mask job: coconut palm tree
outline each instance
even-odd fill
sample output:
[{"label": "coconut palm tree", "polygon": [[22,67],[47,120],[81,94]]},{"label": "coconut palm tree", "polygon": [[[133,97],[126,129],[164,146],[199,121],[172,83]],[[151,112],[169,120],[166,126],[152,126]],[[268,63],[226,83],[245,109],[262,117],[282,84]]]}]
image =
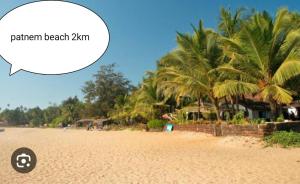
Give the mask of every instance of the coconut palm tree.
[{"label": "coconut palm tree", "polygon": [[163,98],[162,94],[157,91],[156,74],[156,72],[152,72],[148,71],[147,73],[146,71],[146,76],[143,81],[140,88],[137,92],[137,96],[136,103],[134,109],[132,113],[136,115],[140,115],[147,119],[151,119],[155,118],[156,112],[155,105],[162,105]]},{"label": "coconut palm tree", "polygon": [[157,117],[156,116],[158,111],[157,107],[161,106],[165,106],[165,99],[161,93],[157,89],[157,81],[156,72],[148,71],[143,81],[136,90],[132,91],[132,92],[129,96],[125,96],[120,99],[118,103],[115,105],[115,109],[109,115],[115,119],[124,119],[126,120],[134,118],[142,118],[145,120],[149,120]]},{"label": "coconut palm tree", "polygon": [[242,14],[244,10],[244,8],[240,8],[236,10],[234,14],[233,15],[229,9],[221,8],[220,13],[220,22],[218,26],[218,28],[221,34],[225,37],[229,38],[233,38],[237,32],[238,33],[240,31],[243,20],[242,18]]},{"label": "coconut palm tree", "polygon": [[238,34],[231,38],[223,38],[224,50],[224,54],[231,59],[229,63],[219,67],[217,71],[222,71],[222,74],[228,78],[214,87],[214,94],[217,98],[229,95],[251,94],[255,94],[261,97],[264,101],[269,103],[272,113],[272,121],[278,116],[277,107],[278,104],[288,104],[293,100],[292,96],[293,92],[285,88],[285,82],[290,79],[300,74],[300,49],[299,51],[300,38],[299,19],[296,14],[288,12],[287,8],[278,10],[274,21],[267,12],[255,13],[249,20],[244,22],[242,29]]},{"label": "coconut palm tree", "polygon": [[[200,112],[201,104],[201,100],[203,97],[206,89],[200,84],[195,81],[202,80],[201,76],[197,76],[199,72],[197,73],[193,71],[195,68],[195,64],[189,63],[185,57],[186,56],[183,51],[178,50],[173,52],[162,58],[158,72],[159,77],[158,78],[158,90],[163,93],[166,98],[174,97],[177,104],[182,104],[182,97],[187,97],[197,99],[198,105],[198,119]],[[183,66],[182,68],[179,66]]]},{"label": "coconut palm tree", "polygon": [[[221,35],[227,38],[233,38],[240,32],[242,25],[243,21],[246,19],[242,16],[244,16],[245,8],[241,8],[237,9],[233,14],[229,9],[221,8],[220,13],[220,21],[218,27],[219,31]],[[231,96],[225,96],[225,100],[228,110],[229,108],[228,99],[230,100],[231,104],[232,112],[236,112],[237,109],[238,112],[239,107],[238,103],[239,103],[240,96],[238,95],[233,96],[229,95]],[[223,58],[224,62],[228,62],[230,59],[224,54]],[[234,104],[234,100],[236,104],[236,110],[235,109]]]},{"label": "coconut palm tree", "polygon": [[217,80],[218,76],[213,73],[209,75],[209,71],[218,67],[221,62],[222,51],[218,45],[219,35],[211,30],[203,28],[202,21],[199,22],[199,28],[193,27],[194,31],[193,35],[178,33],[177,40],[178,48],[161,59],[158,69],[158,84],[159,90],[163,91],[165,96],[175,95],[178,100],[182,96],[191,96],[197,98],[198,100],[204,95],[208,96],[215,106],[217,117],[220,121],[219,104],[219,99],[214,95],[213,90],[214,85]]}]

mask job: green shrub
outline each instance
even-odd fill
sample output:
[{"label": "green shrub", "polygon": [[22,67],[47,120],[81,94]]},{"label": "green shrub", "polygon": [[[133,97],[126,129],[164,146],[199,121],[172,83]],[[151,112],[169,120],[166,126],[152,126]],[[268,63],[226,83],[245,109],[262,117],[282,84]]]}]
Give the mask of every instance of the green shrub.
[{"label": "green shrub", "polygon": [[37,127],[31,122],[29,124],[30,129],[31,128]]},{"label": "green shrub", "polygon": [[257,124],[255,125],[265,123],[265,119],[257,118],[258,119],[254,119],[250,120],[251,125],[252,124]]},{"label": "green shrub", "polygon": [[276,122],[283,122],[284,121],[284,117],[282,113],[278,118],[277,116]]},{"label": "green shrub", "polygon": [[244,117],[244,112],[242,111],[240,111],[234,115],[232,121],[231,119],[230,123],[235,124],[243,124],[247,123],[247,122]]},{"label": "green shrub", "polygon": [[56,128],[57,126],[54,124],[52,123],[48,125],[50,126],[48,127],[52,128]]},{"label": "green shrub", "polygon": [[266,140],[267,145],[271,146],[274,144],[278,144],[284,147],[300,147],[300,133],[283,131],[279,131],[275,132],[271,135],[264,138],[265,142]]},{"label": "green shrub", "polygon": [[147,127],[150,129],[162,129],[166,123],[167,122],[163,120],[153,119],[154,120],[150,120],[147,124]]},{"label": "green shrub", "polygon": [[65,117],[61,116],[59,116],[54,119],[53,120],[49,126],[49,127],[54,128],[55,128],[62,124],[63,123],[65,123]]},{"label": "green shrub", "polygon": [[185,122],[186,121],[187,121],[186,113],[182,110],[180,110],[176,113],[175,117],[176,116],[175,120],[173,120],[177,123],[175,124],[184,124]]}]

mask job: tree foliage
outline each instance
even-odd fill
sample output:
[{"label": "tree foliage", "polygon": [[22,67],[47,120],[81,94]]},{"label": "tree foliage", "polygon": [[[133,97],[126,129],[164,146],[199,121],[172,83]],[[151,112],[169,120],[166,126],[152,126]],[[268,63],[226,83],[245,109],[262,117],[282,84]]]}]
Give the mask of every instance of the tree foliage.
[{"label": "tree foliage", "polygon": [[191,96],[199,99],[206,95],[214,103],[218,119],[220,119],[219,114],[219,100],[213,92],[213,88],[218,79],[218,75],[210,71],[216,69],[222,62],[222,50],[219,45],[219,35],[215,32],[209,29],[204,29],[202,22],[201,20],[197,28],[193,27],[194,31],[193,35],[178,33],[177,40],[178,48],[161,59],[158,72],[159,89],[167,96],[172,95],[176,96],[177,102],[181,96]]},{"label": "tree foliage", "polygon": [[300,31],[298,21],[295,15],[286,9],[279,9],[274,19],[266,12],[258,12],[245,21],[241,30],[235,37],[231,38],[223,37],[224,52],[230,60],[228,64],[219,67],[218,70],[224,73],[228,76],[224,81],[220,81],[220,84],[215,86],[214,90],[215,96],[222,97],[229,95],[250,94],[258,95],[264,101],[270,103],[274,118],[279,114],[276,111],[276,104],[288,104],[292,102],[294,92],[286,88],[285,83],[290,79],[300,74],[300,52],[299,48],[300,40]]},{"label": "tree foliage", "polygon": [[84,97],[87,103],[90,108],[89,108],[87,113],[93,116],[97,116],[101,117],[102,116],[107,117],[108,113],[113,109],[118,99],[122,98],[130,93],[133,88],[129,80],[125,78],[123,74],[115,71],[115,64],[111,64],[109,65],[105,65],[101,66],[99,71],[94,75],[94,80],[88,81],[85,84],[82,90],[85,96]]},{"label": "tree foliage", "polygon": [[101,66],[99,71],[93,76],[93,80],[87,81],[82,89],[84,96],[85,102],[81,102],[77,97],[70,97],[57,106],[53,105],[43,110],[38,107],[30,109],[19,107],[12,110],[6,109],[1,112],[0,118],[14,124],[30,123],[37,126],[47,123],[57,124],[64,123],[71,124],[81,118],[90,118],[111,117],[118,120],[129,122],[134,119],[140,119],[147,120],[159,118],[161,114],[161,110],[167,108],[171,111],[172,107],[182,108],[186,103],[181,102],[187,99],[191,103],[198,102],[199,112],[202,100],[213,104],[215,113],[220,121],[220,103],[228,105],[228,101],[238,104],[239,97],[245,99],[245,96],[254,96],[269,104],[275,121],[280,105],[291,103],[295,98],[299,99],[300,69],[300,15],[283,8],[278,10],[275,17],[270,16],[266,11],[259,12],[253,11],[247,14],[245,9],[241,8],[234,12],[222,7],[220,13],[220,20],[217,31],[205,28],[201,20],[197,26],[193,26],[193,33],[177,33],[177,47],[162,57],[157,64],[157,71],[147,72],[141,83],[137,88],[133,87],[128,79],[121,73],[115,71],[115,64]]}]

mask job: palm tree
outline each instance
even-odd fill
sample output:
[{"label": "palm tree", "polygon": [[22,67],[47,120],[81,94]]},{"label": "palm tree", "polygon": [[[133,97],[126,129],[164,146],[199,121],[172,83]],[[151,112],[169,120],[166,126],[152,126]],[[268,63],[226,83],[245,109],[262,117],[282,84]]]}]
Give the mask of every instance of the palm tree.
[{"label": "palm tree", "polygon": [[164,98],[161,93],[157,90],[157,77],[156,72],[154,72],[148,71],[147,73],[146,71],[146,76],[143,81],[140,88],[136,93],[136,96],[137,94],[135,106],[133,112],[132,112],[134,116],[140,115],[147,119],[151,119],[155,118],[156,112],[155,106],[159,106],[164,104],[163,103]]},{"label": "palm tree", "polygon": [[157,89],[156,76],[156,72],[152,72],[148,71],[147,73],[146,71],[146,77],[144,78],[142,83],[137,90],[133,91],[130,95],[131,96],[126,96],[122,97],[116,105],[114,111],[110,113],[110,117],[111,116],[115,119],[125,119],[125,121],[128,121],[128,119],[133,119],[138,117],[142,117],[144,119],[149,120],[155,118],[157,110],[155,107],[157,105],[163,105],[164,99],[161,93],[159,93]]},{"label": "palm tree", "polygon": [[111,117],[113,119],[120,121],[124,120],[126,122],[131,118],[133,110],[134,110],[135,100],[136,94],[135,96],[136,91],[132,91],[131,95],[119,96],[113,110],[110,112],[109,113],[109,117]]},{"label": "palm tree", "polygon": [[[218,26],[219,32],[220,30],[221,35],[227,38],[234,38],[241,30],[242,24],[245,19],[242,18],[244,14],[242,13],[246,11],[244,10],[246,9],[242,8],[237,9],[233,14],[230,10],[230,9],[221,8],[220,13],[220,22]],[[235,112],[239,110],[239,105],[238,105],[240,97],[239,95],[234,95],[236,96],[226,96],[225,99],[226,105],[229,110],[228,100],[227,99],[228,97],[231,103],[232,112]],[[227,62],[231,59],[224,54],[223,58],[224,62]],[[236,111],[235,109],[234,104],[234,100],[236,104]]]},{"label": "palm tree", "polygon": [[229,63],[219,67],[216,71],[220,71],[228,78],[214,87],[214,95],[217,97],[223,97],[228,95],[255,94],[259,96],[266,102],[270,104],[273,120],[278,116],[277,107],[278,104],[288,104],[293,100],[292,96],[293,92],[285,88],[285,82],[295,76],[300,75],[300,52],[299,48],[300,40],[299,17],[295,14],[291,13],[286,9],[279,9],[274,20],[271,18],[267,12],[255,13],[249,20],[244,22],[241,31],[232,38],[223,38],[224,50],[224,54],[231,59]]},{"label": "palm tree", "polygon": [[236,10],[234,14],[231,13],[229,9],[221,8],[220,13],[220,22],[218,26],[218,28],[222,35],[228,38],[232,38],[240,31],[242,23],[242,13],[244,10],[244,8],[240,8]]},{"label": "palm tree", "polygon": [[198,99],[199,100],[204,96],[208,96],[213,103],[215,107],[218,120],[220,120],[219,103],[219,98],[216,97],[213,92],[213,88],[217,80],[218,76],[213,73],[209,75],[209,71],[218,67],[221,62],[222,51],[218,45],[219,35],[211,30],[204,29],[201,20],[198,28],[193,27],[194,31],[193,35],[178,33],[177,40],[178,48],[161,59],[158,69],[158,84],[159,90],[163,91],[165,96],[175,95],[178,100],[182,96],[190,96]]}]

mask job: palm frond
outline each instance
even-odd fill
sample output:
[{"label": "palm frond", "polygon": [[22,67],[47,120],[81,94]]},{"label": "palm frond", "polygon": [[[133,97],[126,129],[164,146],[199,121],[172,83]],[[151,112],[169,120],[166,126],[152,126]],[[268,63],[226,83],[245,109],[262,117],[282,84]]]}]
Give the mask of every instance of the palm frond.
[{"label": "palm frond", "polygon": [[272,79],[272,81],[279,85],[283,85],[285,82],[291,78],[296,76],[300,74],[300,58],[296,59],[289,59],[282,63],[274,75]]},{"label": "palm frond", "polygon": [[270,102],[271,99],[275,100],[278,104],[284,103],[282,104],[287,104],[291,103],[292,99],[293,99],[292,96],[293,93],[292,92],[281,87],[277,85],[269,85],[262,90],[261,95],[266,102]]},{"label": "palm frond", "polygon": [[226,80],[226,81],[222,83],[216,84],[213,90],[215,96],[220,98],[226,96],[238,95],[245,94],[250,94],[258,92],[259,90],[258,86],[252,83],[242,82],[243,81],[230,80]]}]

